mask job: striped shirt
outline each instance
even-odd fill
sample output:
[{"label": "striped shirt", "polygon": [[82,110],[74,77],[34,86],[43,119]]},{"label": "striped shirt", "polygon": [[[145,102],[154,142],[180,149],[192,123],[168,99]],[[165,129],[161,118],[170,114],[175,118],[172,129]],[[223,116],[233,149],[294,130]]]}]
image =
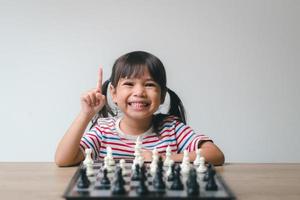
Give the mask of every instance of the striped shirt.
[{"label": "striped shirt", "polygon": [[[107,118],[102,118],[98,119],[97,124],[91,129],[85,133],[81,139],[80,145],[80,149],[84,152],[86,148],[92,149],[92,155],[93,159],[105,158],[106,154],[106,149],[109,145],[112,149],[113,157],[117,159],[134,159],[134,147],[137,136],[128,135],[122,132],[119,127],[120,118],[114,117],[109,117]],[[152,151],[155,147],[159,153],[165,154],[167,146],[170,146],[172,153],[181,153],[185,150],[194,151],[197,149],[199,142],[206,141],[211,141],[210,138],[202,134],[195,133],[190,127],[177,120],[176,116],[170,116],[163,120],[162,126],[158,129],[160,130],[159,134],[153,133],[152,128],[140,135],[142,138],[142,149],[148,150]]]}]

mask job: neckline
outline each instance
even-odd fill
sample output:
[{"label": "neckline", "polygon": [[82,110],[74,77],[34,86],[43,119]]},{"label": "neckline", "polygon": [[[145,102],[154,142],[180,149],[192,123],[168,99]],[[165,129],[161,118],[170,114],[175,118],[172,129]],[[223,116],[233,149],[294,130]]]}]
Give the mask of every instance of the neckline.
[{"label": "neckline", "polygon": [[146,135],[152,134],[151,133],[153,132],[153,128],[152,126],[145,132],[141,134],[137,135],[130,135],[123,132],[120,128],[120,122],[122,118],[123,117],[119,117],[116,122],[115,127],[118,134],[123,137],[130,140],[137,141],[135,140],[139,137],[141,137],[142,140]]}]

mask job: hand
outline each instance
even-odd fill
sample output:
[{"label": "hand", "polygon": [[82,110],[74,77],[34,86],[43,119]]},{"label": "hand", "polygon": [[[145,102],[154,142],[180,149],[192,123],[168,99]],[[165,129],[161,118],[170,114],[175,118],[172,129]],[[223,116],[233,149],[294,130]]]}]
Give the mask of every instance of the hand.
[{"label": "hand", "polygon": [[101,110],[104,106],[106,102],[105,96],[102,93],[102,81],[103,71],[101,66],[100,66],[98,74],[98,80],[96,88],[88,91],[86,93],[82,94],[80,99],[81,105],[81,112],[91,117],[92,117]]}]

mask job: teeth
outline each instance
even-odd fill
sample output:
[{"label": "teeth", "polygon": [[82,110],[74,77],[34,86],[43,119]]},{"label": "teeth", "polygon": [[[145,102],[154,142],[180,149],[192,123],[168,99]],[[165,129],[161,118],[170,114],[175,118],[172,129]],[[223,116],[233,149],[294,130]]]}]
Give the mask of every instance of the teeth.
[{"label": "teeth", "polygon": [[147,103],[138,103],[134,102],[132,103],[128,103],[132,106],[138,108],[144,107],[148,105]]}]

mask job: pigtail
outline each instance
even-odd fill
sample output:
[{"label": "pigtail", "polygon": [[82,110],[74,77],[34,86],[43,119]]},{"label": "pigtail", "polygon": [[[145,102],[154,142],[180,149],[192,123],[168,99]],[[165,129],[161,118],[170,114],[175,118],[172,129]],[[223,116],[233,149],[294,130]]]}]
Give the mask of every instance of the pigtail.
[{"label": "pigtail", "polygon": [[169,92],[170,98],[170,108],[169,113],[170,115],[174,115],[178,117],[180,121],[182,121],[185,125],[186,123],[186,119],[184,106],[183,106],[182,102],[178,96],[175,92],[168,88],[167,89],[168,94]]},{"label": "pigtail", "polygon": [[176,116],[178,119],[180,121],[185,124],[186,124],[186,121],[185,110],[182,102],[178,96],[175,92],[168,88],[167,89],[168,94],[169,92],[170,98],[170,108],[167,114],[164,114],[160,113],[154,116],[152,120],[152,121],[154,132],[158,134],[161,124],[165,118],[171,115]]},{"label": "pigtail", "polygon": [[[92,126],[91,124],[90,129],[95,126],[95,123],[96,125],[98,119],[100,118],[104,118],[110,116],[108,115],[115,116],[115,112],[114,114],[113,112],[109,105],[108,106],[108,101],[106,101],[106,104],[93,118],[91,122],[92,122]],[[107,80],[103,83],[102,88],[102,94],[106,96],[106,100],[107,100],[107,92],[110,81],[111,80]]]}]

